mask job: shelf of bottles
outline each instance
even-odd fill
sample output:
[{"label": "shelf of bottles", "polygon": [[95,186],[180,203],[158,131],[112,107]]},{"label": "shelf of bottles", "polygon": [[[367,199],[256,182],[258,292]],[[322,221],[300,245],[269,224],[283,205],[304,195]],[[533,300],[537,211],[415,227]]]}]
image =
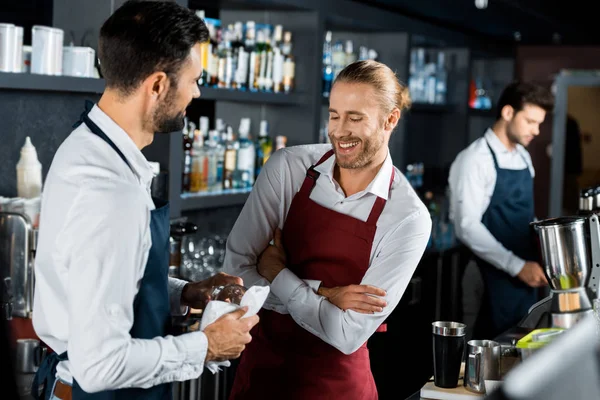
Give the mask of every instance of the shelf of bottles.
[{"label": "shelf of bottles", "polygon": [[[295,71],[295,59],[293,53],[292,32],[284,30],[282,25],[259,24],[254,21],[238,22],[222,26],[221,20],[213,18],[205,18],[203,10],[197,10],[196,14],[205,21],[210,35],[210,40],[202,45],[201,55],[202,59],[203,73],[198,82],[200,86],[205,87],[226,90],[235,90],[251,94],[256,92],[269,93],[283,96],[294,91]],[[233,96],[231,100],[241,101]]]},{"label": "shelf of bottles", "polygon": [[504,87],[514,79],[514,60],[509,58],[486,58],[472,60],[471,77],[469,87],[469,95],[468,104],[471,115],[491,116],[495,116],[494,108]]},{"label": "shelf of bottles", "polygon": [[358,46],[358,52],[355,51],[355,45],[353,41],[348,39],[337,39],[333,42],[333,36],[332,31],[326,31],[323,47],[322,80],[322,88],[323,104],[328,105],[331,88],[333,82],[339,73],[348,65],[358,60],[378,60],[378,54],[376,50],[365,46]]},{"label": "shelf of bottles", "polygon": [[489,80],[479,77],[471,79],[469,87],[469,106],[470,110],[476,110],[484,112],[492,110],[493,105],[491,95],[488,84]]},{"label": "shelf of bottles", "polygon": [[446,55],[444,51],[439,49],[420,47],[413,47],[410,53],[409,76],[408,83],[409,89],[413,103],[413,109],[434,110],[438,109],[442,110],[446,108],[447,104],[448,74],[447,68]]},{"label": "shelf of bottles", "polygon": [[228,124],[222,119],[216,119],[215,128],[211,130],[209,118],[202,116],[198,125],[188,120],[183,131],[183,145],[182,204],[182,210],[187,211],[206,208],[239,205],[245,202],[261,170],[273,151],[286,147],[286,136],[276,136],[275,141],[269,136],[269,122],[263,119],[260,123],[259,133],[254,140],[251,134],[251,118],[242,118],[236,134],[232,125]]}]

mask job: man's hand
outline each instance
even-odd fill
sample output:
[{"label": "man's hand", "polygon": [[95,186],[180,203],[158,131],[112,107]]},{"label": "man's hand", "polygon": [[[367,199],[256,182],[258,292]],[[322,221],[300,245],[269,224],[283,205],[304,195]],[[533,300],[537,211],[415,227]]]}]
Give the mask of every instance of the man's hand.
[{"label": "man's hand", "polygon": [[257,269],[258,273],[271,282],[275,279],[278,274],[286,267],[286,256],[281,237],[282,233],[278,227],[275,232],[274,241],[274,245],[269,245],[261,254],[258,259]]},{"label": "man's hand", "polygon": [[243,286],[243,282],[241,278],[223,273],[221,272],[203,281],[186,284],[182,291],[181,300],[181,304],[187,306],[198,309],[204,309],[206,305],[211,299],[211,294],[215,286],[224,286],[230,284],[237,284]]},{"label": "man's hand", "polygon": [[361,313],[368,314],[373,314],[376,312],[381,312],[387,303],[384,299],[371,296],[384,296],[387,294],[384,290],[368,285],[351,285],[342,287],[328,288],[322,287],[318,289],[318,294],[325,297],[333,304],[344,311],[351,310]]},{"label": "man's hand", "polygon": [[527,261],[522,269],[517,276],[520,279],[528,285],[532,287],[540,287],[544,286],[548,284],[547,279],[543,270],[541,266],[537,262]]},{"label": "man's hand", "polygon": [[241,354],[245,347],[251,340],[250,330],[258,323],[259,319],[257,315],[245,318],[242,318],[247,311],[248,307],[244,307],[233,312],[226,314],[205,328],[204,332],[208,341],[208,348],[206,361],[224,361],[238,358]]}]

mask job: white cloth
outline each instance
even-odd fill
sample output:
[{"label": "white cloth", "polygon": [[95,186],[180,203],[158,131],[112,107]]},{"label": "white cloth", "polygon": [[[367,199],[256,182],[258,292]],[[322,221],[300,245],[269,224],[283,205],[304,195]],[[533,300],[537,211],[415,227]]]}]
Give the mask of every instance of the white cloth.
[{"label": "white cloth", "polygon": [[[206,327],[214,322],[224,315],[247,305],[248,309],[242,318],[245,318],[256,315],[262,307],[268,295],[270,290],[268,286],[253,286],[246,291],[241,300],[239,305],[222,301],[213,300],[208,303],[203,313],[200,323],[200,330],[204,331]],[[210,361],[206,363],[206,367],[214,374],[220,370],[220,367],[227,367],[231,365],[230,361],[226,361],[218,362]]]},{"label": "white cloth", "polygon": [[478,256],[489,263],[513,276],[517,275],[524,265],[525,261],[503,246],[489,231],[482,223],[482,218],[489,205],[495,187],[497,175],[491,153],[486,142],[486,138],[493,150],[500,168],[504,169],[521,170],[529,167],[532,177],[536,175],[529,154],[523,146],[518,145],[512,150],[508,150],[492,130],[488,129],[482,138],[478,139],[458,154],[451,166],[449,176],[450,200],[450,218],[454,224],[457,237]]},{"label": "white cloth", "polygon": [[[313,201],[329,209],[366,221],[377,196],[388,200],[378,221],[376,233],[370,256],[370,265],[361,283],[379,287],[387,292],[385,299],[389,305],[382,312],[368,315],[350,311],[344,312],[316,293],[319,283],[311,285],[300,279],[288,269],[284,269],[270,285],[273,295],[268,298],[264,308],[283,313],[289,313],[299,325],[346,354],[356,351],[375,331],[398,304],[425,250],[431,231],[431,218],[426,208],[404,176],[397,169],[391,192],[389,186],[393,165],[389,152],[384,164],[375,178],[366,189],[347,198],[333,177],[335,160],[333,156],[315,169],[321,174],[310,196]],[[261,172],[249,197],[229,236],[225,260],[225,269],[228,273],[242,277],[246,286],[269,285],[268,281],[260,276],[256,269],[257,258],[272,238],[276,226],[282,229],[293,198],[302,185],[308,168],[315,163],[331,148],[330,144],[289,147],[279,150],[272,155]]]},{"label": "white cloth", "polygon": [[[96,105],[89,115],[123,153],[132,167],[133,172],[110,146],[83,124],[72,133],[57,150],[43,189],[41,218],[35,267],[36,283],[32,324],[40,338],[59,354],[68,350],[69,360],[60,362],[57,368],[57,377],[70,384],[74,377],[83,389],[89,392],[128,387],[149,387],[171,381],[196,378],[201,374],[207,349],[207,340],[203,333],[197,332],[175,337],[155,338],[150,340],[132,339],[129,332],[133,324],[133,302],[143,276],[151,244],[150,213],[154,206],[149,192],[153,175],[148,162],[128,135]],[[172,310],[178,310],[184,281],[169,279]]]}]

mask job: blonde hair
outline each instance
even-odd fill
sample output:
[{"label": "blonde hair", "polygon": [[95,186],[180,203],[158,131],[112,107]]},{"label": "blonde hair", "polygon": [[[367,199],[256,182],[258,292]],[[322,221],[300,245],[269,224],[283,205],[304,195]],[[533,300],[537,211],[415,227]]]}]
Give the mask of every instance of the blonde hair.
[{"label": "blonde hair", "polygon": [[401,111],[410,108],[412,102],[410,96],[407,86],[400,82],[395,73],[386,64],[371,60],[361,60],[348,65],[339,73],[334,82],[334,85],[339,82],[348,83],[360,83],[372,86],[376,91],[377,98],[386,114],[391,112],[395,107]]}]

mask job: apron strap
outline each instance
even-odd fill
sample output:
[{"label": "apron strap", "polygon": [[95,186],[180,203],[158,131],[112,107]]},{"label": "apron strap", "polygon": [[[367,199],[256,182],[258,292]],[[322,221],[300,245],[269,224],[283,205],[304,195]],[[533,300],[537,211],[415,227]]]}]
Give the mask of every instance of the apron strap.
[{"label": "apron strap", "polygon": [[125,156],[121,151],[110,138],[106,135],[102,129],[89,118],[89,112],[93,109],[94,103],[86,99],[85,104],[85,108],[84,112],[80,115],[80,119],[73,126],[73,128],[77,128],[79,126],[83,123],[85,123],[92,133],[98,136],[111,146],[120,157],[127,165],[130,169],[134,172]]},{"label": "apron strap", "polygon": [[314,168],[321,164],[334,154],[333,149],[325,153],[318,162],[310,167],[307,171],[306,176],[302,185],[299,192],[300,193],[306,196],[309,196],[313,189],[316,184],[316,182],[320,175]]},{"label": "apron strap", "polygon": [[[55,352],[47,355],[42,361],[33,379],[31,389],[31,396],[36,400],[50,399],[52,387],[56,378],[56,368],[59,362],[69,359],[66,351],[58,356]],[[43,385],[42,395],[41,397],[39,388]]]},{"label": "apron strap", "polygon": [[[377,222],[385,206],[387,200],[386,200],[378,196],[377,197],[367,221],[368,225],[376,225]],[[390,180],[389,189],[387,190],[391,190],[392,186],[395,176],[395,169],[396,168],[392,167],[392,172]]]},{"label": "apron strap", "polygon": [[493,158],[494,165],[497,170],[498,168],[498,164],[496,156],[487,139],[485,139],[487,145],[490,151]]},{"label": "apron strap", "polygon": [[[499,168],[496,156],[487,139],[485,139],[486,141],[486,143],[492,155],[494,163],[496,170],[499,169]],[[530,169],[530,165],[529,163],[523,154],[517,149],[516,150],[521,157],[525,163],[526,167],[526,169]]]}]

